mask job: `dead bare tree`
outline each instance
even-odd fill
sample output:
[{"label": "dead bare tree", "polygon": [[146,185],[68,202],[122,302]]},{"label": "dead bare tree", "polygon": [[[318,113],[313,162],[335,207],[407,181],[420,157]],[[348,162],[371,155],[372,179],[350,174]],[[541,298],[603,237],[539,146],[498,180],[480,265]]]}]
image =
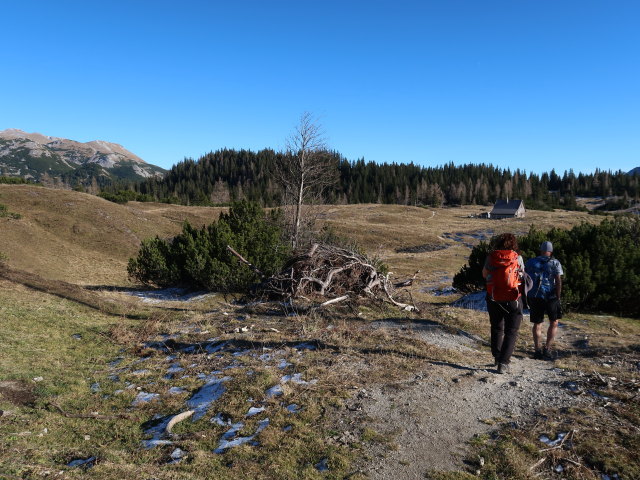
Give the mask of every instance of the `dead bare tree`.
[{"label": "dead bare tree", "polygon": [[328,151],[327,144],[320,125],[309,112],[303,113],[293,134],[287,139],[285,151],[277,164],[277,177],[284,194],[284,204],[290,211],[290,229],[291,243],[294,250],[299,246],[301,232],[304,222],[304,210],[305,204],[318,203],[327,187],[334,185],[337,180],[337,166],[335,160]]}]

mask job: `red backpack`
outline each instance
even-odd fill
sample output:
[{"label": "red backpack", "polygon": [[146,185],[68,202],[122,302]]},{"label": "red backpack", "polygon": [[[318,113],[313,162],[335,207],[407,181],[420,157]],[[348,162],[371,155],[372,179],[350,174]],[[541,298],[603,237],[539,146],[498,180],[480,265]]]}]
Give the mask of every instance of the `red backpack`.
[{"label": "red backpack", "polygon": [[517,300],[520,296],[520,281],[519,272],[518,253],[512,250],[494,250],[489,255],[489,273],[486,279],[486,287],[488,295],[494,300],[500,302]]}]

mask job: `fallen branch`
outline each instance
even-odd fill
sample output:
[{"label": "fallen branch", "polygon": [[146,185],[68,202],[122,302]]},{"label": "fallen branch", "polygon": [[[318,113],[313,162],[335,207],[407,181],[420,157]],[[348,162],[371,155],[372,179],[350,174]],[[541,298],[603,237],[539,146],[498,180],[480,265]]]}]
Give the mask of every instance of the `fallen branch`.
[{"label": "fallen branch", "polygon": [[533,465],[529,468],[530,472],[534,470],[541,465],[546,461],[546,457],[544,457],[539,460]]},{"label": "fallen branch", "polygon": [[244,257],[234,250],[231,246],[227,245],[227,250],[235,256],[243,263],[250,267],[250,268],[262,278],[264,278],[265,277],[263,273],[256,267],[245,259]]},{"label": "fallen branch", "polygon": [[188,418],[194,414],[194,410],[188,410],[186,411],[181,413],[174,416],[168,423],[165,429],[167,433],[171,433],[172,428],[178,423]]},{"label": "fallen branch", "polygon": [[343,295],[345,296],[338,297],[327,301],[319,305],[318,307],[323,307],[340,302],[348,299],[350,297],[347,295]]},{"label": "fallen branch", "polygon": [[69,413],[63,410],[60,406],[53,402],[49,402],[48,404],[55,408],[62,415],[67,418],[81,418],[103,420],[131,419],[136,418],[129,415],[124,414],[112,415],[103,415],[95,413],[87,414],[75,414]]}]

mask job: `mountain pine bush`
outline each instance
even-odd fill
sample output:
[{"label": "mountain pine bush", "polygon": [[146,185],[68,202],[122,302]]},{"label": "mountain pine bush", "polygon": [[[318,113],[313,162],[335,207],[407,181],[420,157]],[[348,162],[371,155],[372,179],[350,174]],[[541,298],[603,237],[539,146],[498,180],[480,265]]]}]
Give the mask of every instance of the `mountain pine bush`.
[{"label": "mountain pine bush", "polygon": [[[577,311],[606,312],[640,317],[640,219],[636,217],[626,216],[617,216],[611,219],[606,219],[598,225],[584,223],[569,230],[554,228],[546,232],[532,226],[528,234],[518,238],[521,252],[525,260],[537,256],[540,243],[548,239],[554,246],[554,255],[562,264],[564,271],[562,301],[569,307]],[[488,245],[483,242],[472,250],[468,263],[455,275],[453,286],[463,291],[477,290],[484,287],[481,271],[488,251]]]},{"label": "mountain pine bush", "polygon": [[230,246],[267,276],[279,272],[290,252],[283,240],[280,209],[267,213],[255,203],[242,201],[233,204],[228,214],[222,213],[218,221],[198,229],[185,222],[182,232],[172,239],[151,238],[143,241],[137,257],[129,260],[128,271],[130,277],[146,284],[164,287],[173,286],[183,286],[221,291],[243,291],[259,280],[259,276],[247,266],[239,262],[237,257],[228,251],[227,246]]}]

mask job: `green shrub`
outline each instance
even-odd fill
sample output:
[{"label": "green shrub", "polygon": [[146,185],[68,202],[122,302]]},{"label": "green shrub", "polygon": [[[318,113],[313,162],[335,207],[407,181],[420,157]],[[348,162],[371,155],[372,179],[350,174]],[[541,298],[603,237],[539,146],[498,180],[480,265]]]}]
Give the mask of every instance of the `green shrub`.
[{"label": "green shrub", "polygon": [[122,204],[126,203],[130,201],[147,202],[155,201],[152,196],[147,194],[142,194],[129,190],[119,190],[115,192],[100,192],[98,196],[112,202]]},{"label": "green shrub", "polygon": [[278,272],[288,257],[290,249],[282,242],[281,211],[275,210],[267,214],[256,204],[243,201],[232,205],[228,214],[223,213],[218,221],[199,229],[186,222],[181,233],[169,241],[156,237],[143,242],[137,257],[129,260],[128,271],[130,277],[147,284],[165,287],[179,285],[210,290],[235,291],[243,291],[259,280],[259,275],[246,265],[241,263],[226,247],[230,246],[267,276]]},{"label": "green shrub", "polygon": [[[554,228],[546,232],[532,226],[528,234],[518,239],[521,251],[525,260],[537,256],[540,242],[548,240],[554,244],[554,255],[561,263],[565,272],[563,280],[563,304],[578,311],[604,312],[622,314],[640,317],[640,297],[637,293],[640,289],[640,219],[636,217],[619,216],[611,219],[605,219],[598,225],[584,223],[569,230]],[[483,287],[481,272],[488,249],[487,245],[480,244],[472,250],[469,261],[454,278],[454,287],[464,290],[478,289]]]}]

